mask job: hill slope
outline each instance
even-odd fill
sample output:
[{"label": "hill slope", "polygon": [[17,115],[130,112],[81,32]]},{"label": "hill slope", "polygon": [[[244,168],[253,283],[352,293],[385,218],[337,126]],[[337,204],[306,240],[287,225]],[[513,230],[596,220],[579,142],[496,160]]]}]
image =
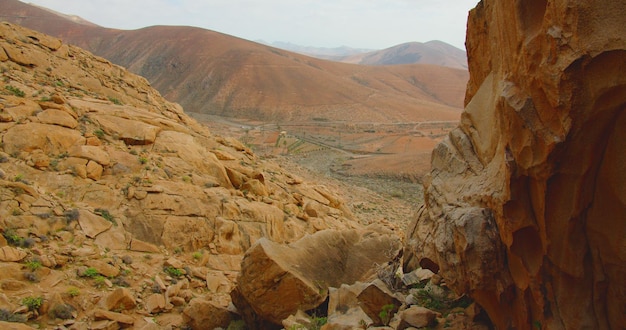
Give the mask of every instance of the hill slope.
[{"label": "hill slope", "polygon": [[132,31],[124,31],[79,25],[69,20],[60,23],[58,16],[14,0],[1,0],[4,15],[23,25],[54,35],[91,51],[146,77],[165,97],[180,103],[188,111],[282,122],[305,121],[317,118],[332,120],[370,121],[379,122],[446,120],[457,120],[462,106],[467,75],[467,71],[428,65],[413,65],[370,67],[325,61],[285,51],[215,32],[197,28],[156,26]]},{"label": "hill slope", "polygon": [[466,53],[462,50],[441,41],[430,41],[425,43],[415,42],[405,43],[382,50],[348,56],[337,59],[343,62],[350,63],[370,65],[393,65],[417,63],[438,65],[460,69],[468,70]]},{"label": "hill slope", "polygon": [[[330,187],[305,182],[277,165],[259,159],[237,140],[215,136],[184,113],[178,105],[168,102],[143,79],[104,59],[40,33],[7,23],[0,23],[0,70],[4,79],[0,94],[0,240],[0,282],[3,292],[0,308],[5,317],[56,326],[72,318],[78,328],[116,328],[118,322],[142,329],[147,314],[163,326],[183,327],[182,308],[195,296],[210,300],[225,313],[229,300],[228,294],[244,251],[262,236],[280,242],[291,242],[305,235],[326,228],[360,228],[359,221]],[[46,302],[41,306],[20,309],[25,297]],[[166,291],[168,304],[160,303]]]}]

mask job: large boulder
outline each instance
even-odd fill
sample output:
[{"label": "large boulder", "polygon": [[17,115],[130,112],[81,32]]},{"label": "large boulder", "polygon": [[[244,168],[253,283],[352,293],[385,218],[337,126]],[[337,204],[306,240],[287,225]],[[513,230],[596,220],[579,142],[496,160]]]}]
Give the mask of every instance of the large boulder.
[{"label": "large boulder", "polygon": [[425,206],[408,233],[406,270],[420,266],[438,272],[451,288],[471,295],[486,311],[497,328],[531,328],[533,324],[552,329],[613,329],[626,327],[626,250],[623,245],[626,228],[626,138],[626,74],[626,9],[621,2],[556,0],[510,1],[482,0],[469,15],[467,43],[470,74],[466,97],[466,107],[459,126],[432,153],[432,170],[425,182]]},{"label": "large boulder", "polygon": [[299,310],[305,311],[316,308],[326,300],[329,287],[339,287],[342,283],[350,284],[374,276],[378,266],[384,264],[396,255],[400,246],[399,240],[395,237],[365,230],[325,230],[307,236],[289,245],[282,245],[262,238],[247,251],[242,262],[242,267],[233,296],[233,302],[247,319],[248,326],[258,326],[264,322],[280,325],[282,321]]}]

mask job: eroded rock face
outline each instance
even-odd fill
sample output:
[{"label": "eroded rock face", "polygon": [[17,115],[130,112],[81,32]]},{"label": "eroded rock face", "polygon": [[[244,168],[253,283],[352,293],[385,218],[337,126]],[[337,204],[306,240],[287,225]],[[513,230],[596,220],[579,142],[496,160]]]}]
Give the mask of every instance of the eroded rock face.
[{"label": "eroded rock face", "polygon": [[626,9],[621,2],[533,0],[529,2],[482,0],[469,16],[467,44],[470,72],[465,109],[460,126],[435,148],[432,157],[432,170],[426,184],[426,205],[408,236],[407,250],[414,253],[405,266],[426,265],[436,269],[456,291],[470,293],[487,312],[498,328],[528,328],[538,324],[551,329],[622,328],[626,326],[626,249],[624,245],[626,229],[626,145],[626,74]]}]

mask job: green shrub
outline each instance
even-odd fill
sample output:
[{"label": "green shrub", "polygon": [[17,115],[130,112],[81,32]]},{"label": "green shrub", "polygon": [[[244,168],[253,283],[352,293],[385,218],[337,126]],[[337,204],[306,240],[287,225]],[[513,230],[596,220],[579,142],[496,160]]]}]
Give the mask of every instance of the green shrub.
[{"label": "green shrub", "polygon": [[66,221],[68,224],[79,219],[80,215],[78,209],[72,209],[70,210],[66,210],[64,213],[64,214]]},{"label": "green shrub", "polygon": [[77,296],[81,293],[79,289],[75,287],[71,287],[67,290],[67,295],[68,293],[71,297],[75,297]]},{"label": "green shrub", "polygon": [[114,217],[111,215],[107,209],[97,208],[94,211],[95,214],[99,215],[108,221],[112,223],[116,226],[117,226],[117,222],[116,222]]},{"label": "green shrub", "polygon": [[53,316],[52,317],[65,320],[73,318],[73,312],[75,311],[74,307],[68,304],[64,303],[61,303],[56,305],[49,311],[49,315]]},{"label": "green shrub", "polygon": [[104,276],[98,275],[92,278],[94,278],[94,285],[98,288],[103,288],[106,282],[105,280],[106,280]]},{"label": "green shrub", "polygon": [[5,238],[6,239],[8,244],[14,246],[21,246],[21,245],[23,238],[21,237],[16,233],[14,229],[8,229],[3,232],[4,239]]},{"label": "green shrub", "polygon": [[22,305],[27,306],[29,311],[33,311],[37,310],[42,306],[43,302],[43,297],[36,297],[30,296],[22,299]]},{"label": "green shrub", "polygon": [[8,322],[21,323],[25,323],[27,320],[26,316],[21,314],[15,314],[10,311],[9,310],[4,308],[0,308],[0,321]]},{"label": "green shrub", "polygon": [[28,269],[32,271],[36,271],[38,269],[42,267],[41,261],[37,260],[32,260],[25,263],[25,264]]},{"label": "green shrub", "polygon": [[12,93],[14,95],[19,97],[23,97],[25,96],[25,92],[16,87],[8,85],[4,87],[6,88],[5,89]]},{"label": "green shrub", "polygon": [[105,134],[105,132],[101,129],[97,129],[93,131],[93,134],[100,139],[104,138]]},{"label": "green shrub", "polygon": [[118,105],[122,105],[123,103],[118,99],[114,97],[108,97],[109,101],[110,101],[115,104]]},{"label": "green shrub", "polygon": [[388,304],[383,306],[381,311],[379,313],[379,318],[380,318],[383,325],[388,325],[393,315],[393,310],[396,308],[394,304]]},{"label": "green shrub", "polygon": [[198,260],[202,258],[203,254],[201,251],[197,251],[193,253],[192,256],[195,260]]},{"label": "green shrub", "polygon": [[184,275],[182,270],[171,266],[169,266],[164,269],[165,273],[166,273],[171,276],[176,278],[180,277]]},{"label": "green shrub", "polygon": [[93,278],[99,275],[99,273],[95,268],[91,267],[89,267],[83,272],[82,276],[85,277],[89,277]]}]

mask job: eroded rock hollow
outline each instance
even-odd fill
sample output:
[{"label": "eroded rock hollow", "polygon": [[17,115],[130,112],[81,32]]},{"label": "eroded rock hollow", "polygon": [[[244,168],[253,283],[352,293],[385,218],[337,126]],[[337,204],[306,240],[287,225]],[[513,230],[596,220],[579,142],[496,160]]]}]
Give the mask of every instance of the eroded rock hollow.
[{"label": "eroded rock hollow", "polygon": [[469,14],[467,43],[470,73],[465,108],[460,125],[433,151],[431,172],[426,182],[425,205],[408,234],[406,269],[420,265],[437,270],[456,291],[469,293],[486,310],[494,325],[501,329],[538,327],[553,329],[616,329],[626,327],[626,113],[626,8],[623,1],[507,1],[483,0]]}]

